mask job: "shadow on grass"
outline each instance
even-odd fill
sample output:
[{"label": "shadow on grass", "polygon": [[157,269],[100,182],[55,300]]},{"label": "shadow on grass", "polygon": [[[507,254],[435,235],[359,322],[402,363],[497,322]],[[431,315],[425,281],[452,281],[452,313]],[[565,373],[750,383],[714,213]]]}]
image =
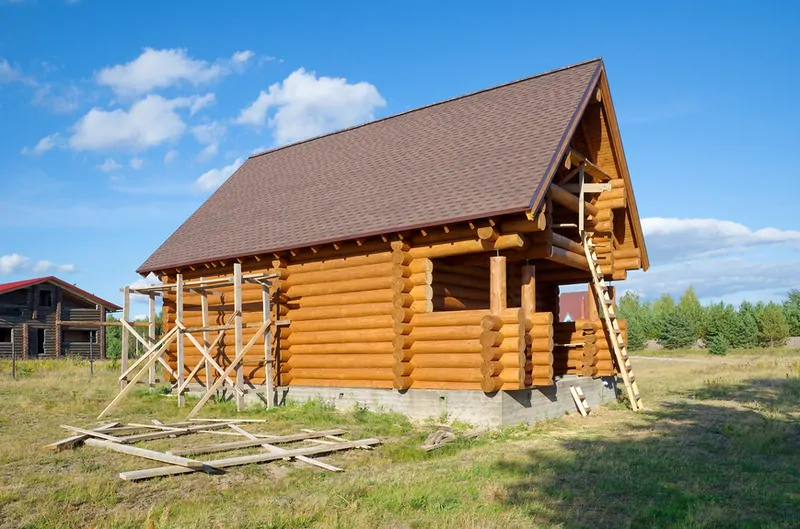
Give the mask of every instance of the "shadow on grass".
[{"label": "shadow on grass", "polygon": [[620,431],[619,438],[579,439],[560,442],[557,450],[528,452],[524,463],[500,462],[497,467],[507,485],[499,502],[524,509],[534,523],[559,524],[571,527],[797,527],[800,519],[800,425],[797,414],[800,403],[800,377],[782,379],[757,379],[735,384],[707,381],[704,387],[687,395],[691,400],[664,404],[658,410],[642,412],[646,421],[637,420]]}]

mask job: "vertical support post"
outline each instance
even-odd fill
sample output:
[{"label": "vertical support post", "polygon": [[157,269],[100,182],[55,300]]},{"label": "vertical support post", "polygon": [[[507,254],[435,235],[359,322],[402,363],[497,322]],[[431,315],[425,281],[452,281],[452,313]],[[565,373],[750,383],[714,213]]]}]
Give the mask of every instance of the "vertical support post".
[{"label": "vertical support post", "polygon": [[585,230],[585,192],[584,188],[585,178],[583,164],[581,164],[579,174],[579,182],[580,186],[579,193],[579,208],[578,219],[579,233],[582,238]]},{"label": "vertical support post", "polygon": [[[155,294],[151,292],[148,297],[148,334],[150,347],[156,343],[156,327],[155,298]],[[155,389],[156,375],[156,369],[155,364],[150,366],[148,376],[148,384],[151,389]]]},{"label": "vertical support post", "polygon": [[27,360],[29,356],[30,339],[29,324],[25,323],[22,328],[22,337],[23,341],[22,348],[22,360]]},{"label": "vertical support post", "polygon": [[[234,309],[236,312],[234,323],[235,327],[235,348],[234,357],[237,357],[241,351],[243,346],[243,321],[241,312],[242,310],[242,274],[241,263],[234,263]],[[235,368],[236,374],[236,385],[239,390],[243,390],[243,369],[241,361]],[[243,411],[244,407],[244,399],[241,391],[235,392],[238,411]]]},{"label": "vertical support post", "polygon": [[57,291],[58,301],[56,302],[55,315],[55,334],[54,338],[55,348],[55,357],[61,357],[63,353],[62,348],[62,310],[61,291],[60,287]]},{"label": "vertical support post", "polygon": [[[204,278],[200,278],[201,283],[200,296],[201,294],[202,325],[204,328],[209,326],[209,318],[207,293],[204,288]],[[205,376],[206,392],[214,382],[211,363],[206,359],[204,364],[205,372]],[[208,331],[203,331],[203,344],[210,356],[211,352],[209,349],[210,343],[210,335]]]},{"label": "vertical support post", "polygon": [[[127,371],[129,362],[128,355],[129,337],[127,328],[125,326],[121,326],[121,356],[120,360],[121,374]],[[128,322],[130,315],[130,287],[126,285],[123,289],[123,305],[122,320]],[[127,380],[120,380],[120,390],[124,389],[127,384]]]},{"label": "vertical support post", "polygon": [[[182,387],[184,380],[184,337],[182,332],[178,331],[177,340],[177,362],[176,367],[178,388]],[[183,297],[184,291],[182,274],[178,273],[176,277],[176,322],[183,324]],[[178,392],[178,407],[185,407],[185,398],[182,392]]]},{"label": "vertical support post", "polygon": [[526,317],[535,311],[536,294],[535,279],[535,266],[526,264],[522,268],[521,306]]},{"label": "vertical support post", "polygon": [[15,333],[16,329],[12,328],[11,333],[11,338],[12,360],[12,379],[16,380],[16,346]]},{"label": "vertical support post", "polygon": [[89,344],[89,355],[90,375],[93,375],[93,369],[94,353],[93,344],[97,337],[97,330],[93,331],[90,331],[89,334],[90,339]]},{"label": "vertical support post", "polygon": [[506,267],[506,256],[492,256],[490,259],[490,310],[492,314],[498,314],[507,307],[507,290]]},{"label": "vertical support post", "polygon": [[[271,331],[272,325],[266,327],[264,334],[265,375],[265,386],[267,402],[267,408],[272,408],[274,404],[273,371],[272,366],[275,358],[271,351]],[[265,280],[262,284],[262,310],[263,314],[262,321],[265,323],[271,319],[271,303],[269,282]],[[278,365],[275,369],[279,369]]]},{"label": "vertical support post", "polygon": [[99,318],[100,324],[99,329],[99,333],[96,338],[99,345],[99,357],[102,359],[106,359],[106,327],[105,323],[107,318],[106,317],[106,312],[105,307],[101,305],[97,305],[97,309],[99,310]]}]

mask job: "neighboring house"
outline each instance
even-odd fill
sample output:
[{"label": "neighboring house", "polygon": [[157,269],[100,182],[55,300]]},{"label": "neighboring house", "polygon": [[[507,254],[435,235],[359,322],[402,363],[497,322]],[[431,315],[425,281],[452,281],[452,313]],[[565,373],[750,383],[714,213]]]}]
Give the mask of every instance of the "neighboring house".
[{"label": "neighboring house", "polygon": [[[589,290],[582,292],[573,292],[561,293],[559,297],[559,321],[564,322],[573,322],[577,320],[588,319],[598,319],[599,317],[592,294],[590,285]],[[609,287],[609,291],[613,300],[615,298],[615,287]]]},{"label": "neighboring house", "polygon": [[105,358],[105,338],[104,326],[99,323],[105,321],[108,312],[119,311],[120,307],[55,277],[51,276],[0,284],[0,357],[11,358],[13,349],[18,359],[57,357],[69,355],[87,357],[91,354],[96,358]]}]

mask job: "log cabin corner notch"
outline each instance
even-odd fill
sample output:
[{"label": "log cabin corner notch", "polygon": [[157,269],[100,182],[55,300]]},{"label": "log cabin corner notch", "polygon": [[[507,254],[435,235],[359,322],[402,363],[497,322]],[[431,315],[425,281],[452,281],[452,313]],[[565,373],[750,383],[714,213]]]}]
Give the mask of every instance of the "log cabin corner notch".
[{"label": "log cabin corner notch", "polygon": [[[630,270],[648,268],[647,252],[602,60],[596,59],[456,98],[252,156],[137,270],[142,274],[154,272],[166,283],[231,278],[236,266],[246,274],[270,274],[271,320],[283,319],[287,325],[273,329],[272,358],[256,352],[244,356],[242,382],[246,386],[350,387],[396,389],[521,390],[553,385],[558,375],[553,367],[564,364],[586,377],[611,376],[616,369],[606,347],[586,344],[606,341],[598,321],[572,322],[573,330],[558,327],[558,287],[593,280],[577,228],[591,231],[604,278],[622,281]],[[239,306],[244,327],[236,339],[264,345],[262,286],[244,283],[239,294],[229,281],[209,292],[164,290],[164,332],[177,324],[198,328],[226,324]],[[186,369],[204,358],[194,346],[171,344],[166,360],[182,377],[193,376],[198,384],[209,384],[217,374]],[[214,358],[223,368],[241,348],[229,336],[215,344]],[[583,195],[580,188],[600,185],[601,192]]]}]

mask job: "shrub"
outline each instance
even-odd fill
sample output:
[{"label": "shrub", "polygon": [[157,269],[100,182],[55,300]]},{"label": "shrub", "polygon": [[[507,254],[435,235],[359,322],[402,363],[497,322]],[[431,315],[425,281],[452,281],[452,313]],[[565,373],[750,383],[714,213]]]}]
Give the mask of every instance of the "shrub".
[{"label": "shrub", "polygon": [[716,335],[712,337],[709,346],[709,353],[716,355],[726,355],[729,350],[729,343],[727,339],[721,335]]}]

